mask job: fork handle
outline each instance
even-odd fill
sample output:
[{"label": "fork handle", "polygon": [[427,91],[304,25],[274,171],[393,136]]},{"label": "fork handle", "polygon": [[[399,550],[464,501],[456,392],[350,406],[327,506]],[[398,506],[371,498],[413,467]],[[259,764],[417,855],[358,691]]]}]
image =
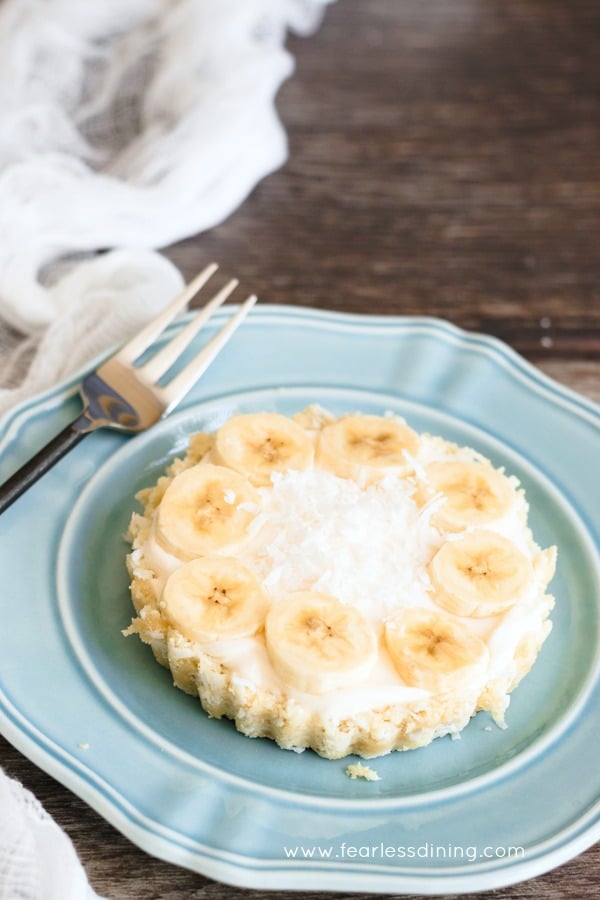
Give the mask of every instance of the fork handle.
[{"label": "fork handle", "polygon": [[3,483],[0,487],[0,514],[4,511],[43,475],[52,467],[73,447],[79,443],[88,432],[80,429],[86,421],[83,416],[79,416],[52,439],[36,454]]}]

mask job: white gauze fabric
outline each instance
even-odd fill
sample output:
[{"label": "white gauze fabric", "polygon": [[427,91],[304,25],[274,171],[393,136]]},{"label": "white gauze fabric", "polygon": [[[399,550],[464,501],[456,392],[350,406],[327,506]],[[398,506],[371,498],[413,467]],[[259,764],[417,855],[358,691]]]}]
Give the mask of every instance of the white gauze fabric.
[{"label": "white gauze fabric", "polygon": [[238,206],[261,178],[282,165],[287,155],[286,136],[275,110],[274,98],[283,80],[292,73],[293,60],[283,45],[288,29],[307,35],[318,25],[326,0],[68,0],[4,0],[0,5],[0,412],[29,395],[55,383],[106,348],[137,330],[182,286],[179,271],[155,250],[219,224]]},{"label": "white gauze fabric", "polygon": [[8,777],[0,770],[0,900],[92,900],[100,900],[89,884],[86,874],[68,837],[45,811],[33,795],[17,781]]}]

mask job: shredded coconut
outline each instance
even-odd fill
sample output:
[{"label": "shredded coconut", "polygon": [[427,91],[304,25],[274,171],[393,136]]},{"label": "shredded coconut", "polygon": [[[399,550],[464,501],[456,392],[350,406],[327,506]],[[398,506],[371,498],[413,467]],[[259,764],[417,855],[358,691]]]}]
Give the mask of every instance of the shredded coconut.
[{"label": "shredded coconut", "polygon": [[253,523],[254,538],[240,558],[261,577],[265,586],[274,593],[311,590],[333,594],[343,602],[354,605],[370,618],[380,619],[399,607],[425,602],[429,584],[425,564],[439,543],[439,534],[428,524],[436,503],[420,511],[412,497],[414,485],[394,476],[388,476],[379,483],[362,489],[354,482],[321,470],[310,470],[274,476],[272,488],[261,488],[262,502],[261,513]]}]

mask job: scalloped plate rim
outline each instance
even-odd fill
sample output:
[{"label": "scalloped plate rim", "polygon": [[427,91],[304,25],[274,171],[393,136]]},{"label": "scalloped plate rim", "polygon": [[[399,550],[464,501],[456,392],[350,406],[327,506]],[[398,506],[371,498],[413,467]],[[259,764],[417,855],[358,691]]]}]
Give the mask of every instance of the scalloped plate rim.
[{"label": "scalloped plate rim", "polygon": [[[375,867],[362,864],[353,871],[346,865],[343,870],[327,870],[327,866],[288,866],[286,859],[276,860],[244,858],[245,863],[227,861],[221,851],[207,849],[204,856],[196,855],[203,865],[200,869],[190,863],[189,850],[179,852],[171,841],[138,824],[117,807],[111,804],[97,787],[76,770],[87,771],[84,764],[58,747],[58,753],[51,751],[52,740],[43,734],[34,737],[35,726],[25,720],[21,727],[6,718],[5,735],[35,763],[73,790],[75,784],[79,795],[146,851],[169,862],[185,866],[227,883],[244,887],[266,887],[260,874],[276,872],[280,878],[276,886],[283,888],[295,887],[294,880],[300,875],[311,885],[339,890],[354,889],[363,885],[361,876],[376,877]],[[545,850],[540,844],[530,857],[507,866],[499,859],[475,872],[445,871],[441,869],[410,869],[404,874],[386,868],[375,885],[367,889],[380,893],[391,890],[432,894],[447,891],[469,892],[510,885],[538,875],[570,859],[600,839],[600,822],[589,822],[600,812],[600,802],[588,806],[586,813],[553,834]],[[599,416],[600,409],[594,402],[559,383],[535,367],[500,339],[477,332],[469,332],[443,319],[424,317],[374,316],[288,306],[268,305],[254,311],[254,321],[296,317],[317,327],[326,323],[334,330],[342,326],[376,329],[390,325],[401,329],[418,328],[453,336],[458,343],[483,346],[502,365],[526,377],[527,383],[556,400],[557,395],[581,417]],[[57,407],[75,394],[82,375],[111,354],[101,353],[97,360],[54,386],[18,404],[0,418],[0,429],[6,428],[0,442],[0,450],[12,440],[34,415]],[[212,320],[218,325],[222,312]],[[178,327],[188,314],[170,328]],[[60,760],[61,754],[68,758],[69,763]]]}]

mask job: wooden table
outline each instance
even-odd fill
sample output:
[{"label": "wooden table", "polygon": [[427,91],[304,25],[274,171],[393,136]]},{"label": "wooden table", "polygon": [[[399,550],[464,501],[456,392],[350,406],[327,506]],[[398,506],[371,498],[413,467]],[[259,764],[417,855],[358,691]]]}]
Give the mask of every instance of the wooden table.
[{"label": "wooden table", "polygon": [[[341,0],[329,9],[320,31],[309,39],[293,38],[288,44],[297,61],[296,74],[282,89],[276,102],[290,137],[290,163],[259,185],[241,208],[222,225],[167,250],[188,277],[212,257],[259,294],[262,303],[285,303],[356,312],[439,316],[465,328],[497,335],[556,380],[600,401],[600,261],[598,255],[600,217],[599,112],[600,5],[592,0],[429,0]],[[116,900],[260,896],[260,892],[223,887],[200,876],[150,858],[127,841],[80,800],[0,740],[0,764],[32,790],[72,838],[97,891]],[[581,897],[594,892],[600,873],[599,845],[553,871],[526,883],[492,893],[495,898]]]}]

